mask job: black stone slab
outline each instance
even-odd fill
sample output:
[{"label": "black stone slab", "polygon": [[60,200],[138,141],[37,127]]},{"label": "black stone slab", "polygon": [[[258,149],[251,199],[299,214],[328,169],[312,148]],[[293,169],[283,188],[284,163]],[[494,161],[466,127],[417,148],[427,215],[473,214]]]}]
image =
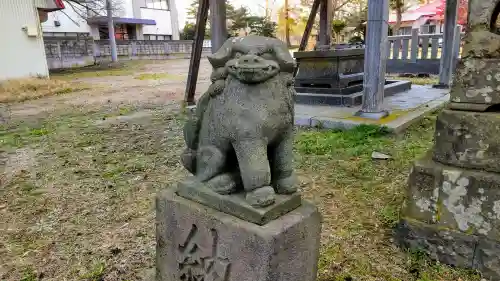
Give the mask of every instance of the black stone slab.
[{"label": "black stone slab", "polygon": [[[363,96],[362,89],[363,91],[363,85],[357,85],[341,89],[310,88],[306,87],[295,87],[296,92],[295,101],[297,104],[318,105],[345,106],[349,107],[361,105]],[[384,96],[386,97],[412,89],[411,88],[411,82],[409,81],[387,80],[384,89]]]},{"label": "black stone slab", "polygon": [[363,96],[361,92],[350,95],[344,95],[324,94],[306,93],[308,94],[300,93],[295,94],[295,101],[297,104],[318,105],[326,105],[337,106],[350,107],[360,105],[362,101]]},{"label": "black stone slab", "polygon": [[348,49],[342,49],[326,50],[308,51],[298,52],[294,52],[293,56],[297,59],[308,58],[328,58],[335,57],[358,56],[364,56],[365,50],[364,48],[350,48]]},{"label": "black stone slab", "polygon": [[343,49],[339,50],[323,50],[303,52],[296,52],[294,55],[299,67],[295,80],[295,87],[316,88],[325,88],[332,89],[332,94],[341,94],[340,90],[347,87],[363,84],[364,54],[364,49]]}]

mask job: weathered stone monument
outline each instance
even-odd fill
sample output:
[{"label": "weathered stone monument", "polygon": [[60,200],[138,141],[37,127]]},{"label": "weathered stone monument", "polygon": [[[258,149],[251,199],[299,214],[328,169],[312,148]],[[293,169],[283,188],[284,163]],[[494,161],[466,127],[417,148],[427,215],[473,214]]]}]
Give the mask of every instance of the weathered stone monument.
[{"label": "weathered stone monument", "polygon": [[206,93],[200,98],[196,110],[186,124],[183,132],[187,147],[182,156],[182,162],[192,176],[159,194],[157,200],[157,281],[258,281],[313,281],[316,277],[321,219],[316,207],[302,200],[297,190],[292,162],[294,110],[292,78],[295,64],[285,44],[277,39],[255,36],[228,39],[209,60],[213,67],[212,84]]},{"label": "weathered stone monument", "polygon": [[364,49],[360,48],[347,48],[345,49],[336,49],[295,52],[294,56],[300,66],[300,68],[295,79],[295,89],[298,94],[296,98],[297,103],[315,103],[333,105],[352,106],[361,104],[362,100],[362,95],[352,95],[363,91],[363,83]]},{"label": "weathered stone monument", "polygon": [[428,156],[414,164],[409,181],[408,197],[402,213],[403,217],[398,234],[403,245],[407,247],[423,249],[434,258],[451,265],[478,269],[484,277],[500,281],[500,113],[498,109],[500,104],[500,35],[493,33],[500,8],[498,0],[469,0],[468,28],[461,61],[458,65],[451,90],[451,103],[438,117],[436,126],[434,150]]},{"label": "weathered stone monument", "polygon": [[[364,71],[365,63],[365,49],[357,47],[353,45],[346,45],[342,46],[336,46],[328,49],[324,46],[320,50],[295,52],[294,57],[299,65],[299,69],[295,79],[295,89],[297,93],[294,97],[297,104],[343,106],[349,107],[361,105],[363,101],[364,79],[365,75]],[[385,97],[411,89],[411,82],[407,81],[387,80],[384,79],[383,91]]]}]

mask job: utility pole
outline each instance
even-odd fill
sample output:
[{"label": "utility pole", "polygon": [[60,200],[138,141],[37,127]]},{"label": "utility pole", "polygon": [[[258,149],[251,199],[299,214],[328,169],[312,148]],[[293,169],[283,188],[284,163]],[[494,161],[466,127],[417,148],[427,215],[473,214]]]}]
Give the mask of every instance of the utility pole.
[{"label": "utility pole", "polygon": [[269,0],[266,0],[266,4],[265,8],[266,10],[265,9],[266,18],[269,18]]},{"label": "utility pole", "polygon": [[117,54],[117,49],[115,36],[114,21],[113,23],[112,7],[111,0],[106,0],[106,6],[108,25],[108,31],[110,43],[112,62],[116,62],[118,61]]},{"label": "utility pole", "polygon": [[227,39],[226,12],[226,5],[225,1],[213,0],[209,0],[209,9],[211,17],[211,23],[210,21],[211,29],[211,33],[212,53],[216,53],[223,44]]}]

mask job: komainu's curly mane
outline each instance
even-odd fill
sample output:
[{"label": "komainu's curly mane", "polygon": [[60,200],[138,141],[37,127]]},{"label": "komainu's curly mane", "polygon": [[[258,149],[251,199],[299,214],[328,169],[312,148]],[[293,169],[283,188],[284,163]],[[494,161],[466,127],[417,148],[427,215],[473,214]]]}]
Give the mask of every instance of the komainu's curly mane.
[{"label": "komainu's curly mane", "polygon": [[[216,53],[208,56],[208,59],[213,68],[210,79],[212,83],[204,94],[200,98],[196,110],[196,130],[199,130],[201,120],[208,104],[210,100],[223,92],[226,84],[226,80],[229,74],[226,64],[229,60],[233,59],[236,52],[245,53],[252,51],[256,53],[263,53],[267,51],[273,53],[280,67],[280,74],[290,88],[293,84],[293,73],[296,65],[288,50],[284,46],[280,40],[273,38],[265,38],[265,44],[254,45],[248,44],[258,36],[247,36],[228,39]],[[197,147],[197,136],[192,142],[192,147]]]}]

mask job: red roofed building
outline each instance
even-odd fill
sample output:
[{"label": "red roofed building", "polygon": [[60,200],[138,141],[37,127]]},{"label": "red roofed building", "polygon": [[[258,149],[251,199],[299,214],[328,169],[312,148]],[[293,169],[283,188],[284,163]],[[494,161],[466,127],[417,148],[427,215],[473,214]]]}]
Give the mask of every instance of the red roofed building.
[{"label": "red roofed building", "polygon": [[[444,28],[444,13],[446,0],[436,0],[431,3],[411,8],[402,14],[402,20],[399,32],[400,35],[407,35],[411,34],[411,30],[417,28],[423,33],[442,33]],[[458,24],[465,25],[467,18],[467,0],[460,0],[458,20]],[[389,23],[392,27],[396,22],[396,15],[394,12],[389,15]]]}]

